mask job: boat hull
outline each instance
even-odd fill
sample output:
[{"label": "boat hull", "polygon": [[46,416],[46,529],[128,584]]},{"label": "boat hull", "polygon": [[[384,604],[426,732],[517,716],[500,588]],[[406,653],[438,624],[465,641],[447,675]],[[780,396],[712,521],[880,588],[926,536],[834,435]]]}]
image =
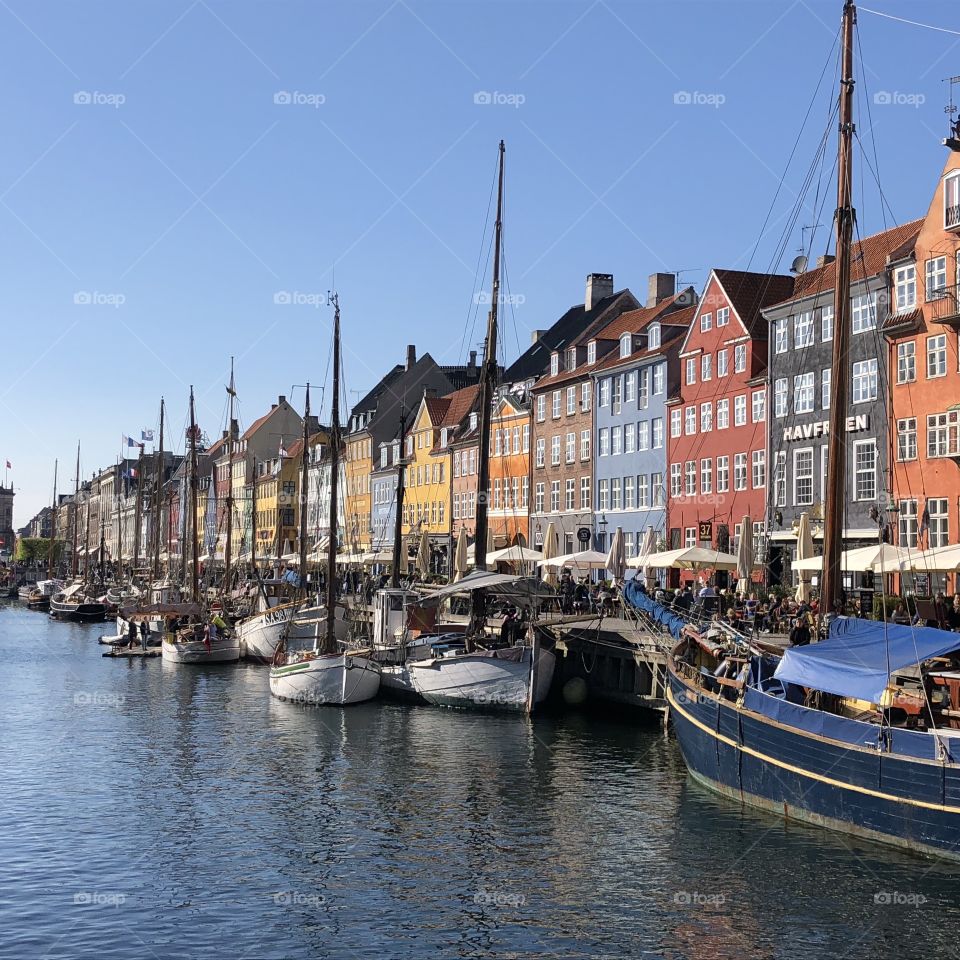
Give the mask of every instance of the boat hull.
[{"label": "boat hull", "polygon": [[408,664],[415,690],[428,702],[438,706],[511,712],[526,712],[544,700],[549,691],[555,665],[555,656],[549,651],[538,648],[533,664],[534,648],[524,648],[520,660],[508,660],[473,654],[433,658]]},{"label": "boat hull", "polygon": [[332,654],[270,667],[270,689],[272,694],[280,699],[302,703],[320,705],[344,705],[366,701],[376,696],[379,690],[381,678],[379,666],[367,658],[348,653]]},{"label": "boat hull", "polygon": [[212,663],[237,662],[240,658],[240,644],[236,637],[219,637],[211,642],[209,651],[203,640],[192,640],[181,642],[173,642],[165,637],[162,643],[162,660],[177,663],[204,664]]},{"label": "boat hull", "polygon": [[834,740],[796,729],[725,700],[705,695],[670,670],[668,696],[671,719],[688,769],[694,780],[735,801],[818,826],[895,845],[910,851],[960,860],[960,765],[916,758]]},{"label": "boat hull", "polygon": [[[290,604],[260,612],[242,621],[236,628],[241,645],[242,656],[246,659],[262,663],[272,663],[281,640],[286,632],[289,641],[316,640],[326,630],[326,609],[322,608],[297,609],[296,605]],[[343,611],[338,607],[336,612],[335,635],[338,640],[345,640],[347,635],[347,623],[343,619]]]},{"label": "boat hull", "polygon": [[105,619],[106,607],[102,602],[84,602],[75,604],[61,603],[55,600],[49,600],[49,613],[53,619],[78,622],[101,622]]}]

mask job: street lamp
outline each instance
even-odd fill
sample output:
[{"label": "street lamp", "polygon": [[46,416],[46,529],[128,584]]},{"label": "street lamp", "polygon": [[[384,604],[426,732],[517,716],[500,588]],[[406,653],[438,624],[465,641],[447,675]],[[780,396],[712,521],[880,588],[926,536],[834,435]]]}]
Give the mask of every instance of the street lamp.
[{"label": "street lamp", "polygon": [[599,529],[599,545],[602,550],[606,545],[606,532],[608,524],[605,514],[605,512],[602,512],[597,525]]}]

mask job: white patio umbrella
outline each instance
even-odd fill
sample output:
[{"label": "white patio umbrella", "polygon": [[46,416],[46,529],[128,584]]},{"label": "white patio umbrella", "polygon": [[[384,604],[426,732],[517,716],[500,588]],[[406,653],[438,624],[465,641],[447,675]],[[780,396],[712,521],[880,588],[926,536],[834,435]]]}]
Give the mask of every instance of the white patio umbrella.
[{"label": "white patio umbrella", "polygon": [[542,564],[545,568],[555,570],[565,567],[584,569],[603,569],[607,568],[608,555],[595,550],[586,550],[545,559]]},{"label": "white patio umbrella", "polygon": [[738,545],[736,573],[738,580],[749,581],[754,566],[753,523],[749,513],[743,517],[741,524],[741,531]]},{"label": "white patio umbrella", "polygon": [[[636,565],[642,567],[641,571],[644,578],[650,579],[652,575],[650,572],[651,568],[646,564],[646,558],[655,552],[656,540],[656,535],[653,526],[648,526],[642,544],[636,558],[630,558],[641,562]],[[634,566],[628,561],[627,566]]]},{"label": "white patio umbrella", "polygon": [[426,577],[430,571],[430,550],[429,535],[425,529],[421,534],[416,563],[417,571],[422,577]]},{"label": "white patio umbrella", "polygon": [[[812,533],[808,512],[802,512],[798,523],[796,557],[797,561],[804,561],[814,556],[814,551]],[[810,577],[808,571],[799,570],[799,580],[796,592],[796,599],[798,603],[807,603],[810,598]]]},{"label": "white patio umbrella", "polygon": [[616,530],[611,541],[610,547],[605,560],[605,568],[613,580],[621,580],[625,577],[626,568],[625,541],[622,526],[617,526]]},{"label": "white patio umbrella", "polygon": [[548,572],[545,578],[550,584],[556,584],[556,575],[551,570],[547,563],[557,555],[558,547],[558,537],[554,523],[550,521],[547,527],[542,550],[545,568]]},{"label": "white patio umbrella", "polygon": [[518,545],[514,545],[509,547],[494,551],[487,556],[488,562],[523,563],[536,563],[542,561],[544,557],[543,553],[533,549]]},{"label": "white patio umbrella", "polygon": [[468,548],[468,540],[465,528],[461,527],[458,535],[455,549],[453,569],[454,569],[454,581],[456,582],[463,578],[467,571],[469,565],[467,556]]},{"label": "white patio umbrella", "polygon": [[[876,573],[887,574],[898,572],[904,562],[910,563],[911,553],[908,548],[901,548],[888,544],[877,544],[845,551],[841,554],[841,569],[846,572],[864,571],[869,568]],[[815,556],[808,559],[794,562],[793,568],[800,571],[820,571],[823,567],[823,556]]]},{"label": "white patio umbrella", "polygon": [[709,548],[693,546],[655,553],[642,557],[631,558],[626,565],[630,567],[644,567],[656,569],[664,569],[671,568],[691,570],[710,569],[731,571],[736,570],[738,559],[735,555]]}]

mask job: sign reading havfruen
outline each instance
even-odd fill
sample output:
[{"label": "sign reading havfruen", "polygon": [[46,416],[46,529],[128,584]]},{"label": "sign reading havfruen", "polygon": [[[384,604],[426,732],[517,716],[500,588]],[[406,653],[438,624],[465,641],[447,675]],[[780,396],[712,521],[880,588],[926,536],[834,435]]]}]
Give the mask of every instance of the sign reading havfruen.
[{"label": "sign reading havfruen", "polygon": [[[784,428],[783,433],[783,440],[786,442],[804,439],[811,439],[828,436],[829,430],[829,421],[820,421]],[[846,418],[846,432],[860,432],[870,430],[870,419],[869,414],[860,414]]]}]

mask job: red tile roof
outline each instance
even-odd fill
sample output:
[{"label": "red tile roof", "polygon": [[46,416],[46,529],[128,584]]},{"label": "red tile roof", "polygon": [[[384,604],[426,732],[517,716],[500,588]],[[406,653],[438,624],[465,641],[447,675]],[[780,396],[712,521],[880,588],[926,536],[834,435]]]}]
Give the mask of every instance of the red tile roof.
[{"label": "red tile roof", "polygon": [[713,272],[723,289],[731,305],[752,337],[766,339],[768,330],[767,323],[760,311],[764,308],[790,298],[794,290],[795,278],[788,275],[766,274],[715,268]]},{"label": "red tile roof", "polygon": [[450,403],[449,398],[426,397],[425,401],[428,413],[431,423],[435,426],[439,426],[445,415]]},{"label": "red tile roof", "polygon": [[[851,280],[856,282],[881,274],[889,259],[899,259],[908,255],[923,224],[924,219],[918,219],[862,239],[853,246],[851,264]],[[832,262],[824,266],[808,271],[796,277],[793,293],[774,303],[777,305],[833,289],[836,281],[836,263]]]},{"label": "red tile roof", "polygon": [[[600,360],[593,369],[599,371],[615,368],[620,365],[635,362],[640,358],[648,358],[664,356],[672,345],[678,347],[682,341],[682,335],[676,334],[658,349],[653,351],[644,350],[637,352],[626,358],[621,358],[616,350]],[[685,330],[690,327],[698,308],[694,305],[673,312],[666,316],[658,319],[662,326],[675,326]],[[649,317],[644,323],[633,332],[638,333],[645,329],[655,317]],[[641,310],[632,312],[639,315],[645,311]]]},{"label": "red tile roof", "polygon": [[254,421],[241,436],[240,439],[243,440],[250,439],[265,423],[276,410],[277,406],[274,406],[265,414]]},{"label": "red tile roof", "polygon": [[449,404],[440,425],[447,427],[456,427],[470,411],[477,397],[479,390],[479,385],[473,384],[452,393],[443,398]]}]

